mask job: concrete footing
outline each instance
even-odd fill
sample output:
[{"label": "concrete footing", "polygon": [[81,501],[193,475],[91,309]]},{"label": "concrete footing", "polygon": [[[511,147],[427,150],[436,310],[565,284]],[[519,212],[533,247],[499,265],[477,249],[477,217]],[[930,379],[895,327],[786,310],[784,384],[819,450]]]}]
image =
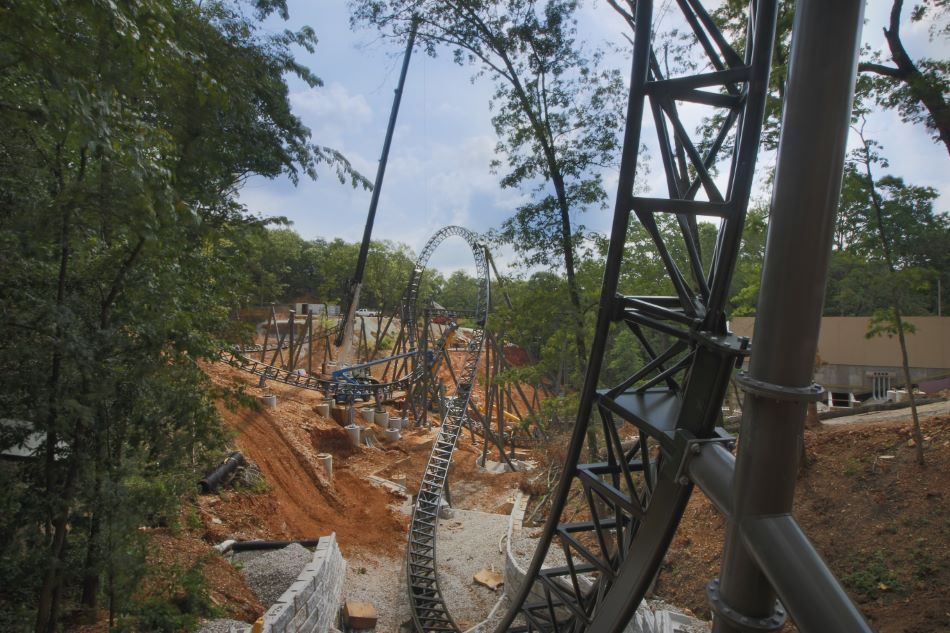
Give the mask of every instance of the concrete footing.
[{"label": "concrete footing", "polygon": [[333,471],[332,460],[332,454],[328,453],[317,453],[317,459],[326,473],[328,478],[332,480]]},{"label": "concrete footing", "polygon": [[349,436],[350,440],[355,446],[359,446],[360,444],[362,429],[358,425],[352,424],[345,427],[345,429]]}]

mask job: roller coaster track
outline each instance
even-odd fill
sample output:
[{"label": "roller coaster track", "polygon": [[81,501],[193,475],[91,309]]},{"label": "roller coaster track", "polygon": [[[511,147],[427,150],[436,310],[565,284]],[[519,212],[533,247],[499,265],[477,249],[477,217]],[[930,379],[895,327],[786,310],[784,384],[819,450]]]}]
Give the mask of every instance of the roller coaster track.
[{"label": "roller coaster track", "polygon": [[[515,594],[498,631],[619,631],[627,624],[656,575],[694,486],[683,470],[689,456],[706,443],[728,444],[730,440],[716,425],[731,372],[747,352],[746,343],[727,331],[724,309],[736,260],[750,193],[762,124],[776,17],[776,0],[756,0],[750,3],[746,38],[741,54],[728,41],[698,0],[678,0],[665,8],[681,19],[681,33],[689,33],[704,59],[693,67],[700,71],[673,78],[665,75],[652,46],[664,38],[654,28],[656,13],[650,0],[620,4],[636,12],[624,15],[634,31],[633,66],[617,196],[594,341],[567,458],[540,541],[522,587]],[[627,296],[617,292],[632,211],[654,244],[656,256],[667,272],[672,296]],[[635,195],[634,183],[645,116],[655,129],[669,196],[660,198]],[[622,379],[601,374],[612,329],[626,329],[639,344],[645,364]],[[694,142],[677,109],[684,103],[705,111],[717,129],[702,143]],[[697,218],[702,215],[719,221],[714,252],[701,256]],[[589,430],[606,445],[606,461],[596,463],[584,461]],[[674,249],[661,232],[658,213],[675,218],[678,234]],[[624,447],[618,431],[625,421],[638,428],[635,442]],[[572,491],[581,491],[582,507],[567,505]],[[562,557],[558,562],[550,554],[556,549]],[[601,380],[610,380],[611,386],[601,388]]]},{"label": "roller coaster track", "polygon": [[[417,631],[459,631],[446,606],[439,586],[436,565],[437,528],[441,501],[455,445],[466,418],[484,337],[484,328],[489,306],[489,284],[488,267],[485,248],[478,241],[476,235],[463,228],[451,226],[442,229],[430,239],[419,258],[409,287],[415,297],[426,264],[432,253],[444,239],[452,235],[461,237],[467,241],[472,250],[480,283],[474,318],[476,324],[458,378],[458,388],[449,402],[426,466],[411,518],[407,551],[407,587],[413,621]],[[414,304],[407,304],[410,311],[414,309]]]},{"label": "roller coaster track", "polygon": [[293,371],[264,363],[247,357],[235,351],[222,351],[218,359],[236,368],[261,377],[269,381],[278,382],[299,388],[322,392],[327,396],[346,395],[360,396],[369,392],[383,397],[396,391],[407,389],[422,379],[424,368],[421,364],[409,373],[395,380],[384,383],[365,383],[355,384],[307,375],[301,375]]},{"label": "roller coaster track", "polygon": [[[400,378],[384,382],[357,384],[302,374],[247,357],[246,353],[265,351],[275,351],[283,346],[276,344],[269,346],[232,347],[219,353],[219,360],[241,370],[261,377],[266,380],[278,382],[302,389],[317,391],[329,396],[360,396],[371,392],[378,398],[384,398],[396,391],[409,390],[421,383],[427,374],[426,362],[420,359],[418,354],[413,354],[411,370]],[[473,314],[476,321],[483,327],[487,312],[488,290],[488,273],[484,246],[479,244],[475,234],[462,227],[448,226],[437,232],[429,241],[416,261],[408,284],[403,296],[402,309],[402,327],[408,334],[408,349],[415,351],[418,292],[428,260],[435,248],[446,238],[455,235],[463,237],[472,247],[483,288],[479,297],[480,302]],[[441,352],[448,336],[448,328],[436,344],[435,351]],[[311,338],[324,338],[340,327],[336,327]],[[478,340],[479,348],[482,340],[481,336]],[[481,328],[475,332],[484,332]]]},{"label": "roller coaster track", "polygon": [[[236,345],[231,348],[236,353],[244,355],[249,353],[274,352],[274,351],[287,349],[291,346],[289,340],[285,340],[278,343],[270,344]],[[310,344],[312,340],[316,340],[334,337],[339,328],[339,324],[318,333],[306,336],[297,341],[296,345]]]}]

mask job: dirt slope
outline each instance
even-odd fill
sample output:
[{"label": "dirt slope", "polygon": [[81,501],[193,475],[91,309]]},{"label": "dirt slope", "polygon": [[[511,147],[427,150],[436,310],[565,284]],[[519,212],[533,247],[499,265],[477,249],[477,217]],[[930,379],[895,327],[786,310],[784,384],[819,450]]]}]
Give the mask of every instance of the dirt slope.
[{"label": "dirt slope", "polygon": [[[950,471],[950,417],[923,419],[927,464],[924,469],[915,464],[909,422],[893,422],[837,425],[806,432],[807,464],[798,481],[795,516],[837,576],[841,579],[875,629],[883,633],[933,633],[950,630],[950,528],[950,482],[945,475]],[[688,608],[704,616],[709,615],[703,592],[704,584],[718,575],[724,522],[701,493],[693,496],[659,577],[655,593],[672,603]]]}]

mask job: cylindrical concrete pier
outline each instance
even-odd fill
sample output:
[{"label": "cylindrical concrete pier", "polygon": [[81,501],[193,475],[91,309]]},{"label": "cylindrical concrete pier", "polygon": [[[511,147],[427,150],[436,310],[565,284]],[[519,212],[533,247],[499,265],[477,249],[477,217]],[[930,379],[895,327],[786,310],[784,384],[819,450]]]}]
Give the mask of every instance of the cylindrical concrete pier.
[{"label": "cylindrical concrete pier", "polygon": [[352,424],[345,427],[351,441],[354,445],[359,446],[360,443],[361,429],[358,425]]},{"label": "cylindrical concrete pier", "polygon": [[332,454],[326,453],[319,453],[316,458],[323,468],[328,478],[332,480]]}]

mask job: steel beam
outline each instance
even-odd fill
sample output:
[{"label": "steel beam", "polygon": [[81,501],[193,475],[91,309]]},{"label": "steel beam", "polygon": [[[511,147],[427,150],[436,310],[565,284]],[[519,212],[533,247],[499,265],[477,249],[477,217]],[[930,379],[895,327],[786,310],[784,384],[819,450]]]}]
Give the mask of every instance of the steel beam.
[{"label": "steel beam", "polygon": [[[762,523],[764,517],[786,515],[791,512],[803,434],[803,423],[813,369],[850,117],[860,42],[863,0],[828,2],[801,0],[797,7],[793,31],[790,67],[767,243],[749,375],[756,382],[754,391],[747,391],[740,432],[741,444],[736,463],[733,510],[723,558],[721,579],[713,605],[716,633],[739,633],[746,629],[732,613],[764,624],[776,615],[775,592],[766,571],[781,574],[762,557],[753,557],[743,537],[744,528],[759,545],[783,543],[800,547],[804,538],[785,523]],[[857,620],[865,628],[833,628],[821,617],[806,618],[815,583],[836,588],[837,595],[845,595],[829,572],[823,577],[804,576],[787,588],[786,603],[799,606],[795,617],[803,631],[869,630],[858,613]]]}]

